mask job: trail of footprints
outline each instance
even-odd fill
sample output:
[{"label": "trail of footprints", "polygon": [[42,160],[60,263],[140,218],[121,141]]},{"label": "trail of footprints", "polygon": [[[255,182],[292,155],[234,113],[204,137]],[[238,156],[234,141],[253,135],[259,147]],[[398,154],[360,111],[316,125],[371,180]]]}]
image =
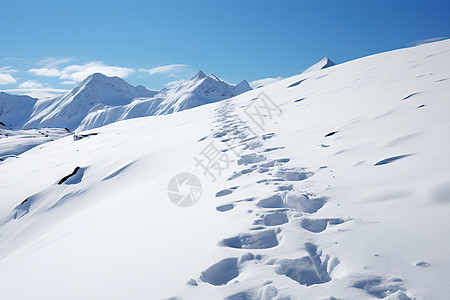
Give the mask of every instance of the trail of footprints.
[{"label": "trail of footprints", "polygon": [[[265,175],[265,179],[255,179],[254,185],[269,185],[274,187],[272,195],[265,197],[252,197],[219,205],[215,209],[220,213],[232,213],[236,207],[245,203],[254,205],[247,211],[256,217],[252,225],[248,230],[237,235],[223,238],[217,246],[237,249],[238,256],[225,258],[203,271],[197,280],[191,278],[186,284],[193,286],[206,283],[216,286],[223,286],[237,278],[250,262],[272,267],[276,273],[307,287],[312,285],[321,284],[331,281],[334,268],[340,263],[338,258],[324,254],[319,246],[310,242],[305,243],[302,247],[308,255],[295,258],[271,258],[267,251],[278,246],[280,241],[279,236],[285,225],[294,220],[300,220],[299,230],[305,230],[317,235],[332,226],[338,226],[346,221],[340,218],[317,219],[312,216],[325,205],[327,198],[295,189],[295,182],[306,180],[315,174],[303,168],[284,166],[291,160],[287,158],[269,159],[263,153],[273,153],[284,148],[283,146],[271,147],[264,147],[265,141],[274,137],[275,133],[269,133],[256,137],[250,134],[247,125],[233,114],[235,106],[227,100],[217,111],[217,129],[212,138],[219,139],[226,145],[234,145],[222,151],[225,152],[240,149],[245,151],[237,160],[240,170],[233,173],[227,180],[231,182],[240,177],[255,174]],[[350,287],[364,290],[371,295],[381,299],[396,292],[400,293],[404,290],[401,279],[393,280],[377,276],[356,281]],[[268,280],[263,286],[245,290],[226,297],[226,300],[275,299],[290,299],[290,296],[281,296],[272,282]],[[232,186],[216,193],[217,200],[239,191],[239,186]],[[253,252],[264,249],[264,255]],[[411,299],[403,293],[400,299]],[[234,140],[239,142],[229,143]]]}]

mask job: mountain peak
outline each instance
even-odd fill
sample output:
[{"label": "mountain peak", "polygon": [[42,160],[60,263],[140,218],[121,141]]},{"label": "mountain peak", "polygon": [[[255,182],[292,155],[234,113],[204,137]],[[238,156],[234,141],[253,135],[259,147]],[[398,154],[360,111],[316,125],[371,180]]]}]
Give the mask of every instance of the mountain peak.
[{"label": "mountain peak", "polygon": [[233,93],[236,95],[252,90],[252,89],[248,82],[245,79],[240,82],[241,83],[236,84],[233,88]]},{"label": "mountain peak", "polygon": [[90,75],[84,79],[84,81],[101,80],[109,78],[115,78],[113,77],[109,77],[101,73],[94,73]]},{"label": "mountain peak", "polygon": [[303,72],[304,73],[306,73],[315,71],[323,69],[336,65],[334,62],[327,57],[325,55],[320,61],[313,65]]},{"label": "mountain peak", "polygon": [[192,78],[193,79],[201,79],[207,77],[207,76],[203,71],[199,70]]}]

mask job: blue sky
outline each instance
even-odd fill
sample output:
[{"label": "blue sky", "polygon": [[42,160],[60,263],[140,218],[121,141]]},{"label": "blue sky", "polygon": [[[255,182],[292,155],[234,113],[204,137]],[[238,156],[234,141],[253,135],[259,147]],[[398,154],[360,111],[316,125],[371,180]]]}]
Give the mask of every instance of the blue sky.
[{"label": "blue sky", "polygon": [[20,93],[42,94],[70,89],[91,72],[99,71],[109,75],[118,75],[134,85],[141,84],[152,89],[159,89],[170,83],[190,76],[200,69],[207,73],[212,73],[229,82],[236,83],[245,78],[250,81],[268,78],[288,77],[299,73],[325,56],[338,63],[381,52],[410,46],[423,40],[450,37],[450,1],[379,0],[291,1],[133,1],[24,1],[1,1],[0,89]]}]

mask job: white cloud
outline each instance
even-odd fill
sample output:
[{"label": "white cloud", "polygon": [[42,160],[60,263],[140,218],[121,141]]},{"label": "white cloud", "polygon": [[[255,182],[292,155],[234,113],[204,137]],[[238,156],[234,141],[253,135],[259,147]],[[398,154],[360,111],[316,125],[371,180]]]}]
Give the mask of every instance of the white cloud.
[{"label": "white cloud", "polygon": [[0,85],[15,84],[17,83],[16,79],[12,76],[10,74],[6,74],[0,73]]},{"label": "white cloud", "polygon": [[253,82],[249,82],[250,86],[254,89],[260,87],[268,85],[275,82],[279,81],[283,79],[282,77],[278,76],[279,77],[271,78],[267,78],[251,81]]},{"label": "white cloud", "polygon": [[11,60],[15,61],[20,60],[20,58],[12,57],[6,57],[1,59],[0,60],[1,61],[6,61]]},{"label": "white cloud", "polygon": [[13,89],[3,90],[4,92],[13,94],[26,95],[36,98],[54,97],[55,96],[66,92],[66,90],[62,89],[45,88],[41,88],[39,89]]},{"label": "white cloud", "polygon": [[22,89],[39,89],[45,87],[40,82],[33,80],[29,80],[19,84],[19,86],[18,87]]},{"label": "white cloud", "polygon": [[73,81],[64,81],[60,83],[63,85],[74,85],[78,83],[74,81]]},{"label": "white cloud", "polygon": [[17,83],[17,80],[10,74],[16,72],[18,71],[10,68],[12,67],[6,66],[8,67],[4,67],[0,68],[0,85],[15,84]]},{"label": "white cloud", "polygon": [[172,81],[166,84],[165,83],[165,87],[170,88],[174,87],[186,81],[183,79],[180,80]]},{"label": "white cloud", "polygon": [[425,39],[423,40],[415,41],[411,43],[410,44],[410,45],[415,46],[417,46],[425,44],[439,41],[447,39],[449,37],[434,37],[432,38]]},{"label": "white cloud", "polygon": [[72,61],[72,59],[70,58],[62,58],[48,57],[40,60],[37,64],[37,65],[48,68],[54,68],[58,66],[59,65],[68,63]]},{"label": "white cloud", "polygon": [[31,69],[27,71],[35,75],[40,76],[54,77],[58,77],[61,75],[61,71],[57,69],[53,68],[34,68],[36,69]]},{"label": "white cloud", "polygon": [[90,75],[96,73],[101,73],[107,76],[117,76],[122,78],[126,78],[135,71],[134,69],[115,66],[108,66],[101,62],[90,62],[83,65],[70,65],[60,69],[53,67],[34,68],[27,71],[33,74],[39,76],[58,77],[63,80],[67,81],[80,82]]},{"label": "white cloud", "polygon": [[171,64],[173,65],[168,65],[156,67],[155,68],[147,69],[142,68],[138,71],[148,73],[149,75],[153,75],[160,74],[165,75],[169,77],[173,77],[186,70],[188,66],[184,64]]}]

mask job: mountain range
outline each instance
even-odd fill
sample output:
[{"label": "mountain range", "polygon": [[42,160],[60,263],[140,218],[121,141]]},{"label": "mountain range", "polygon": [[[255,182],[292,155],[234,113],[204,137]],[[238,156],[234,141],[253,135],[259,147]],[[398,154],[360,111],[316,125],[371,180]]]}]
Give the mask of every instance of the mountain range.
[{"label": "mountain range", "polygon": [[133,118],[157,115],[168,114],[202,105],[227,99],[248,91],[252,89],[247,81],[243,80],[238,84],[234,85],[226,82],[213,75],[207,75],[200,70],[195,76],[170,88],[165,88],[160,91],[149,90],[140,85],[134,86],[119,77],[109,77],[99,73],[91,74],[76,87],[62,95],[53,98],[37,99],[27,96],[10,95],[5,93],[0,93],[0,121],[12,129],[49,128],[65,128],[78,131],[98,127],[118,121]]}]

